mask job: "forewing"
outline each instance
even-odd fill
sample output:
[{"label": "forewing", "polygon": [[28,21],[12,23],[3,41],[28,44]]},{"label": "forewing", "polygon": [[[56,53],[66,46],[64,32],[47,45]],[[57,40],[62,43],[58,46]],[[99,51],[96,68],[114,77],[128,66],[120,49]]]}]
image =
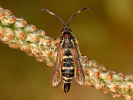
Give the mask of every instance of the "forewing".
[{"label": "forewing", "polygon": [[62,84],[61,70],[62,60],[62,56],[63,50],[61,44],[59,44],[57,48],[57,55],[54,68],[52,73],[51,82],[53,87],[57,87],[60,86],[61,82]]},{"label": "forewing", "polygon": [[73,51],[74,59],[74,66],[75,70],[74,77],[74,83],[78,84],[79,85],[84,85],[85,79],[84,73],[82,67],[80,60],[79,61],[80,53],[79,48],[75,42],[74,40],[74,47]]}]

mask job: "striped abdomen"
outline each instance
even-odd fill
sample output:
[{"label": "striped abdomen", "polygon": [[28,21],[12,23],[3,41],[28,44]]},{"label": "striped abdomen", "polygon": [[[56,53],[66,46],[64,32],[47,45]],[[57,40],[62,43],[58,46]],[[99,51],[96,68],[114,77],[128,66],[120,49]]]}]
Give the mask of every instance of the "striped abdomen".
[{"label": "striped abdomen", "polygon": [[62,63],[62,69],[61,69],[63,81],[64,83],[64,90],[66,94],[68,91],[69,91],[72,80],[74,76],[74,66],[72,52],[71,48],[66,48],[68,49],[64,49]]}]

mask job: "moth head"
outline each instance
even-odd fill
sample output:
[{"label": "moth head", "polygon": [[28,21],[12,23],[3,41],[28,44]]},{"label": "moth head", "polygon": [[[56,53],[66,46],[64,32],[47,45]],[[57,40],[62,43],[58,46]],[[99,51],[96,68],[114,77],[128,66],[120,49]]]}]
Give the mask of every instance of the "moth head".
[{"label": "moth head", "polygon": [[70,28],[67,26],[65,26],[61,31],[62,35],[64,33],[71,33],[72,32]]}]

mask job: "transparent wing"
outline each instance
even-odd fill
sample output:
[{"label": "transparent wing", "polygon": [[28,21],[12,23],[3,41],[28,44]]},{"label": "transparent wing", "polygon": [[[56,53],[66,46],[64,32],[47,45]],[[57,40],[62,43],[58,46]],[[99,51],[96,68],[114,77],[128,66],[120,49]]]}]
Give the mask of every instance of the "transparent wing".
[{"label": "transparent wing", "polygon": [[61,85],[62,81],[61,72],[62,58],[62,56],[63,50],[61,44],[59,44],[57,48],[57,58],[56,59],[54,68],[52,73],[51,82],[53,87],[57,87]]},{"label": "transparent wing", "polygon": [[74,83],[78,84],[79,85],[84,85],[85,79],[84,73],[82,67],[81,63],[79,59],[80,55],[79,46],[78,48],[77,42],[76,44],[74,40],[74,46],[75,46],[73,50],[74,60],[74,66],[75,70],[74,77]]}]

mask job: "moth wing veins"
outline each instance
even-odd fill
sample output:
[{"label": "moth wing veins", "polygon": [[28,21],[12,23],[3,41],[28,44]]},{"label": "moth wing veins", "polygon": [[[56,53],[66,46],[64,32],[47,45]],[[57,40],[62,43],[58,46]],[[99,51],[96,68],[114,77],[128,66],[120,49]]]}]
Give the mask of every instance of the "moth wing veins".
[{"label": "moth wing veins", "polygon": [[57,87],[61,85],[62,81],[61,74],[59,70],[54,70],[52,74],[51,81],[53,87]]},{"label": "moth wing veins", "polygon": [[82,85],[84,85],[85,81],[85,78],[82,66],[79,58],[81,54],[80,53],[79,48],[77,44],[78,43],[76,39],[76,41],[77,42],[76,44],[74,40],[74,44],[73,54],[74,58],[74,66],[75,70],[74,75],[74,80],[73,80],[75,84]]},{"label": "moth wing veins", "polygon": [[54,68],[52,74],[51,79],[51,83],[53,87],[57,87],[61,85],[62,81],[61,72],[62,58],[62,50],[63,52],[61,45],[62,44],[58,44],[57,51],[57,55]]}]

